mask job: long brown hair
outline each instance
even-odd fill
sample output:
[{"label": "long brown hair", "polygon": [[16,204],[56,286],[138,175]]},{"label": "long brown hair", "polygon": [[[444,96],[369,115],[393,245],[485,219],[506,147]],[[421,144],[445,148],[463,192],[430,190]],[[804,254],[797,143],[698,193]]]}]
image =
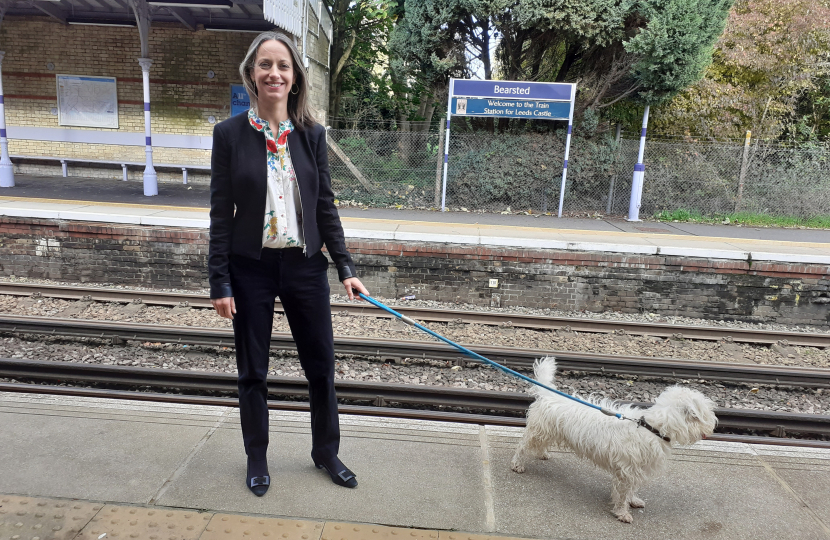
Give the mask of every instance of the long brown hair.
[{"label": "long brown hair", "polygon": [[252,75],[259,48],[265,41],[274,40],[283,43],[291,53],[293,65],[294,82],[299,90],[295,93],[289,93],[287,107],[288,116],[298,131],[317,123],[308,103],[309,86],[307,74],[304,67],[302,59],[292,39],[280,32],[268,31],[256,36],[249,48],[247,53],[239,68],[239,72],[250,99],[251,106],[258,115],[258,106],[256,86]]}]

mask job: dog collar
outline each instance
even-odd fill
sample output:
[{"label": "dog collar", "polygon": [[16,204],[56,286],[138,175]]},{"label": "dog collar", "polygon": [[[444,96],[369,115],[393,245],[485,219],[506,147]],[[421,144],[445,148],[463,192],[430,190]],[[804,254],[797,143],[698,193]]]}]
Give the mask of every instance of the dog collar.
[{"label": "dog collar", "polygon": [[663,436],[657,429],[652,426],[646,421],[644,417],[639,417],[641,418],[637,421],[637,425],[645,428],[653,433],[665,441],[670,443],[671,439],[667,436]]}]

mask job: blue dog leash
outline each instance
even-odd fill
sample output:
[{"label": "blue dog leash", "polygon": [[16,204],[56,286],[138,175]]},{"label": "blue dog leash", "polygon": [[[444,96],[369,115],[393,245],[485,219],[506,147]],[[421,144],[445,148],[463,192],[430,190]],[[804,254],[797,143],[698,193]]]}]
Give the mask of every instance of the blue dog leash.
[{"label": "blue dog leash", "polygon": [[605,415],[612,416],[622,419],[629,419],[620,414],[591,403],[587,402],[576,397],[550,387],[540,382],[506,367],[472,351],[425,327],[412,319],[396,311],[371,297],[359,292],[359,296],[377,307],[386,311],[407,324],[411,325],[436,338],[456,348],[465,354],[471,357],[484,362],[506,373],[531,383],[559,395],[600,411]]}]

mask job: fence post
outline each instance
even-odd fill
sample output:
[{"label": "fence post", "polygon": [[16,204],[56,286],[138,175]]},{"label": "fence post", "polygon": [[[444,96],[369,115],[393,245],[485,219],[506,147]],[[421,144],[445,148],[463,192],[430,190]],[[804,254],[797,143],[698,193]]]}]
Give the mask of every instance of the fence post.
[{"label": "fence post", "polygon": [[627,221],[641,221],[639,218],[639,212],[641,204],[644,176],[644,150],[650,105],[646,105],[644,112],[637,163],[634,170],[629,210]]},{"label": "fence post", "polygon": [[616,147],[616,157],[614,165],[614,173],[610,179],[610,183],[607,207],[606,211],[606,215],[610,215],[612,208],[612,204],[614,193],[615,182],[617,175],[616,167],[617,165],[616,161],[618,160],[621,151],[620,147],[621,131],[621,125],[622,124],[618,123],[616,129],[616,137],[615,141]]},{"label": "fence post", "polygon": [[441,202],[442,174],[443,156],[444,136],[445,133],[444,128],[444,121],[446,117],[443,117],[439,124],[439,140],[437,152],[436,175],[434,197],[434,205],[436,208],[440,206]]},{"label": "fence post", "polygon": [[742,201],[742,196],[746,171],[747,167],[749,150],[751,137],[751,131],[746,131],[745,144],[743,150],[742,162],[739,177],[739,181],[736,205],[735,206],[735,212],[739,211]]}]

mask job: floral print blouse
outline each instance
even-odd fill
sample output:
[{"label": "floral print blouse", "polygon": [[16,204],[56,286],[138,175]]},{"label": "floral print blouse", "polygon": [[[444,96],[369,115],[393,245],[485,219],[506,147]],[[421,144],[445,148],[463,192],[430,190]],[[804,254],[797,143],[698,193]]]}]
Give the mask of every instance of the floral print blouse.
[{"label": "floral print blouse", "polygon": [[302,210],[299,191],[287,143],[288,136],[294,128],[290,119],[280,123],[276,139],[267,121],[258,117],[252,108],[248,110],[248,118],[251,126],[265,135],[268,173],[266,202],[263,232],[263,247],[270,248],[303,247],[304,243],[302,227]]}]

